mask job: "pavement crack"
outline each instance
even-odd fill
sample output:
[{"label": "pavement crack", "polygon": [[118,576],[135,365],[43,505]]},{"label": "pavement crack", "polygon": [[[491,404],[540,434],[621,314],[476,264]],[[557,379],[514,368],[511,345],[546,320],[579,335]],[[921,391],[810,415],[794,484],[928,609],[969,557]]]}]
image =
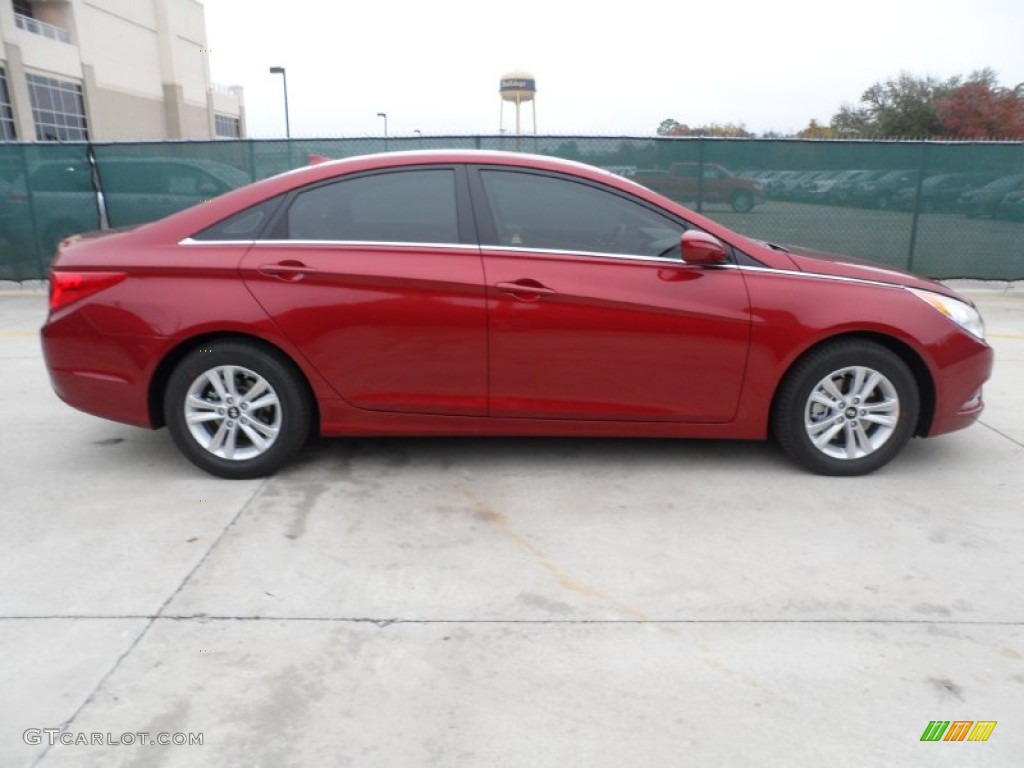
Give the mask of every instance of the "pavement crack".
[{"label": "pavement crack", "polygon": [[[68,731],[76,719],[87,706],[91,704],[105,683],[119,668],[124,661],[135,649],[162,615],[164,610],[182,590],[237,521],[259,495],[270,479],[263,480],[246,502],[242,505],[216,538],[211,543],[204,554],[182,579],[175,589],[162,603],[155,614],[121,618],[134,618],[147,620],[146,624],[130,644],[118,657],[107,671],[100,678],[88,695],[69,717],[59,725],[60,733]],[[54,743],[50,740],[29,764],[28,768],[32,768],[45,758]]]},{"label": "pavement crack", "polygon": [[978,423],[982,424],[983,426],[999,435],[1019,447],[1024,448],[1024,443],[1005,433],[991,425],[980,419],[979,419]]}]

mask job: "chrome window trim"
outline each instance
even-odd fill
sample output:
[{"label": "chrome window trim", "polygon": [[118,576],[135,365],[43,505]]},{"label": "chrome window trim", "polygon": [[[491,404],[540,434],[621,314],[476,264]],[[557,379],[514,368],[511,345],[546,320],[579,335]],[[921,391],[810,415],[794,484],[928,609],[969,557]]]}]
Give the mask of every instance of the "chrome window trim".
[{"label": "chrome window trim", "polygon": [[652,256],[571,250],[531,248],[508,246],[481,245],[480,249],[488,252],[505,252],[560,256],[574,256],[604,258],[623,260],[652,262],[665,265],[692,266],[679,259],[673,259],[666,257],[656,257]]},{"label": "chrome window trim", "polygon": [[270,239],[222,240],[196,240],[191,237],[186,237],[177,243],[184,246],[233,245],[272,246],[303,245],[347,248],[352,247],[397,248],[440,248],[445,249],[536,254],[540,255],[593,257],[656,263],[664,265],[691,266],[680,260],[661,257],[597,252],[491,246],[467,244],[412,242],[325,240]]},{"label": "chrome window trim", "polygon": [[906,288],[900,284],[867,279],[765,267],[757,267],[728,263],[717,265],[693,265],[681,260],[662,257],[582,251],[576,251],[465,244],[373,241],[303,240],[221,240],[199,241],[187,236],[177,243],[182,246],[276,246],[299,245],[350,248],[432,248],[465,251],[509,253],[522,253],[563,257],[574,256],[655,263],[667,266],[696,267],[757,273],[779,276],[835,281],[898,289]]},{"label": "chrome window trim", "polygon": [[733,268],[756,273],[764,273],[781,276],[796,277],[861,284],[887,288],[902,289],[906,286],[896,283],[884,282],[861,278],[824,274],[794,270],[777,269],[766,267],[753,267],[745,265],[728,265]]},{"label": "chrome window trim", "polygon": [[281,239],[208,240],[196,240],[190,236],[180,240],[177,244],[183,246],[238,245],[265,246],[280,246],[297,245],[346,248],[361,247],[388,248],[428,248],[479,251],[481,246],[473,244],[436,243],[398,241],[394,242],[386,241],[315,240]]}]

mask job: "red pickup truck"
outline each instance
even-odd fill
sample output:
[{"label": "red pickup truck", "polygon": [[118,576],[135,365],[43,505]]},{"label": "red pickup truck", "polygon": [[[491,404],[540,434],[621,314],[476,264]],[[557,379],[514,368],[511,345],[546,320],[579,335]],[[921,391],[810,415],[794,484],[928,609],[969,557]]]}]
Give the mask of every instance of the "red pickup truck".
[{"label": "red pickup truck", "polygon": [[680,163],[672,163],[667,171],[657,171],[639,170],[632,176],[633,180],[671,199],[681,202],[697,201],[699,192],[703,203],[728,203],[735,212],[747,213],[766,199],[763,190],[758,182],[736,176],[720,165],[704,163],[703,168],[703,180],[699,179],[701,165],[697,163]]}]

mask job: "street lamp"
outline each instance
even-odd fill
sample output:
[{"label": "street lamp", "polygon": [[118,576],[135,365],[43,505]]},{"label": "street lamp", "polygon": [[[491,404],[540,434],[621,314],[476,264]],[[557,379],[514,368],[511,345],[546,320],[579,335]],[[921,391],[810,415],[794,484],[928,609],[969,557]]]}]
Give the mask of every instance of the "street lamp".
[{"label": "street lamp", "polygon": [[286,71],[284,67],[276,66],[272,66],[269,71],[272,74],[278,74],[282,75],[283,81],[285,111],[286,123],[286,137],[290,139],[290,122],[288,102],[288,95]]},{"label": "street lamp", "polygon": [[387,152],[387,112],[378,112],[376,117],[384,118],[384,152]]}]

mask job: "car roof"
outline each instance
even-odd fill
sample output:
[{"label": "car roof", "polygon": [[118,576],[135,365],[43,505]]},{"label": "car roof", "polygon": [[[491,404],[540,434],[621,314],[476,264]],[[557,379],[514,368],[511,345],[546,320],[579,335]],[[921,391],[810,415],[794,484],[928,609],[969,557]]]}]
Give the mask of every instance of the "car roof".
[{"label": "car roof", "polygon": [[334,160],[323,161],[287,171],[255,183],[249,188],[273,194],[291,188],[365,170],[381,170],[390,167],[407,167],[412,165],[455,164],[505,165],[557,172],[564,172],[620,187],[627,187],[634,191],[649,194],[650,190],[629,178],[621,176],[605,169],[579,162],[545,155],[495,150],[461,150],[425,149],[360,155]]},{"label": "car roof", "polygon": [[622,178],[610,171],[580,162],[539,154],[494,150],[456,149],[426,149],[421,150],[409,150],[361,155],[326,161],[284,172],[281,176],[290,176],[306,173],[313,167],[318,171],[313,175],[334,176],[341,169],[357,170],[363,166],[377,168],[402,165],[440,163],[462,163],[526,165],[542,169],[563,170],[592,176]]}]

